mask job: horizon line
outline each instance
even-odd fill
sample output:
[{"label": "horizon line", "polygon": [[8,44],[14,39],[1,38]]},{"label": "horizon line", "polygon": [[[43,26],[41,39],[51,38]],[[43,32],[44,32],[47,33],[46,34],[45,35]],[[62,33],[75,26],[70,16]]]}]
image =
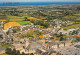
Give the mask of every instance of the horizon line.
[{"label": "horizon line", "polygon": [[[78,2],[78,1],[57,1],[57,2]],[[32,2],[38,2],[38,1],[32,1]],[[54,2],[54,1],[49,1],[49,2]],[[0,3],[5,3],[5,2],[0,2]],[[45,2],[48,2],[48,1],[45,1]],[[80,1],[79,1],[80,2]]]}]

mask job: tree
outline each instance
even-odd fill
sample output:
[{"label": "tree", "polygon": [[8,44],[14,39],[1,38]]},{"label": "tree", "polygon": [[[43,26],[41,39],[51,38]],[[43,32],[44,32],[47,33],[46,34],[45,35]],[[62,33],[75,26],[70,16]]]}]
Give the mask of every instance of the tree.
[{"label": "tree", "polygon": [[9,31],[7,31],[6,33],[8,36],[9,32]]},{"label": "tree", "polygon": [[62,32],[60,32],[60,36],[63,36]]},{"label": "tree", "polygon": [[16,49],[13,49],[12,54],[14,55],[18,54],[16,52]]},{"label": "tree", "polygon": [[20,54],[19,50],[14,49],[12,50],[11,48],[7,48],[6,50],[6,54],[13,55],[19,55]]},{"label": "tree", "polygon": [[11,39],[12,42],[15,40]]},{"label": "tree", "polygon": [[24,51],[23,53],[22,51],[22,55],[25,55]]},{"label": "tree", "polygon": [[32,52],[30,55],[34,55]]},{"label": "tree", "polygon": [[27,17],[24,17],[25,21],[27,21]]},{"label": "tree", "polygon": [[33,25],[37,25],[44,26],[46,28],[50,27],[49,26],[48,22],[46,22],[42,20],[40,21],[41,20],[37,21],[30,21],[35,24]]},{"label": "tree", "polygon": [[13,33],[16,33],[17,32],[14,28],[13,31]]},{"label": "tree", "polygon": [[63,41],[65,39],[62,37],[60,37],[60,41]]},{"label": "tree", "polygon": [[20,55],[20,51],[19,50],[15,53],[18,55]]},{"label": "tree", "polygon": [[0,35],[0,38],[3,38],[3,35]]},{"label": "tree", "polygon": [[[11,55],[29,55],[30,54],[24,54],[26,53],[22,52],[22,54],[20,54],[20,51],[15,49],[14,47],[13,51],[11,48],[7,48],[6,50],[6,54]],[[32,54],[33,56],[33,53],[30,53],[31,56]]]},{"label": "tree", "polygon": [[52,36],[50,39],[54,39]]},{"label": "tree", "polygon": [[7,54],[11,55],[12,53],[12,52],[11,48],[7,48],[6,51]]}]

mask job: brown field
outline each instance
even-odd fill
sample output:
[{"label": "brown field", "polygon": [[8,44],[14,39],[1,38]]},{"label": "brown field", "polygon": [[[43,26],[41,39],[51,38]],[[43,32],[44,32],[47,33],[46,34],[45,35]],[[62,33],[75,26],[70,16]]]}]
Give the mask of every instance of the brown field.
[{"label": "brown field", "polygon": [[38,20],[42,20],[34,17],[29,17],[27,18],[31,20],[30,21]]},{"label": "brown field", "polygon": [[25,19],[23,19],[9,19],[9,21],[21,21]]}]

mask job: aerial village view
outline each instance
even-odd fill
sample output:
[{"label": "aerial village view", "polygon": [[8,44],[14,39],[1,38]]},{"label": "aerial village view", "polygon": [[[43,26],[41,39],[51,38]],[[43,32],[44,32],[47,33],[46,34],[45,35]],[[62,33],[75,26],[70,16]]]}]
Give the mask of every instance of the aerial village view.
[{"label": "aerial village view", "polygon": [[73,4],[71,5],[51,5],[35,6],[14,6],[12,7],[13,6],[7,7],[0,7],[0,55],[80,55],[80,4]]}]

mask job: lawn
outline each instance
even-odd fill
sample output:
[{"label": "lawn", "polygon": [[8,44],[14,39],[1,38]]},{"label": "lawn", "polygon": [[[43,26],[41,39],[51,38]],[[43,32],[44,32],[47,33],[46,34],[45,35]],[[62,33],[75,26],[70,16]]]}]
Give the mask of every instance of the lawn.
[{"label": "lawn", "polygon": [[25,25],[31,23],[30,21],[19,21],[17,22],[21,25]]}]

